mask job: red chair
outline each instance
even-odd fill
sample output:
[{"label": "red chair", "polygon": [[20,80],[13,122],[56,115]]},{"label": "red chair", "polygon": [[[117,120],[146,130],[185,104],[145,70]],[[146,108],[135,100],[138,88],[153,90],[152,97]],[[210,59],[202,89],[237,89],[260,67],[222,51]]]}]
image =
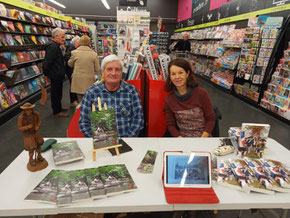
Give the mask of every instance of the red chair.
[{"label": "red chair", "polygon": [[79,128],[79,124],[78,124],[80,116],[80,108],[78,108],[75,113],[71,120],[67,129],[67,137],[74,138],[84,138],[84,136],[82,132],[80,132]]}]

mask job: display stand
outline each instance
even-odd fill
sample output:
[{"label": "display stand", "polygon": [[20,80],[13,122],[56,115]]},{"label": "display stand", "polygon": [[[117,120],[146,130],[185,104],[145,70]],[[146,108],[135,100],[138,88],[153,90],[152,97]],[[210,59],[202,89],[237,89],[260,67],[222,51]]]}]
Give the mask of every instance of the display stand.
[{"label": "display stand", "polygon": [[[118,148],[122,146],[122,144],[116,144],[118,145],[114,145],[102,148],[96,149],[94,149],[94,146],[92,150],[89,151],[93,153],[93,161],[96,161],[96,151],[105,150],[106,150],[110,149],[115,148],[116,154],[118,157],[120,153]],[[98,106],[100,112],[102,109],[100,97],[98,97]],[[92,106],[92,110],[93,112],[97,110],[95,110],[95,106],[93,103]],[[104,110],[105,110],[109,109],[107,107],[107,105],[105,102],[104,106]]]},{"label": "display stand", "polygon": [[152,80],[147,77],[145,87],[146,94],[145,97],[146,122],[145,126],[147,134],[147,137],[162,137],[164,134],[166,130],[166,120],[164,112],[164,104],[166,96],[170,93],[165,92],[164,88],[165,84],[165,81],[157,80]]}]

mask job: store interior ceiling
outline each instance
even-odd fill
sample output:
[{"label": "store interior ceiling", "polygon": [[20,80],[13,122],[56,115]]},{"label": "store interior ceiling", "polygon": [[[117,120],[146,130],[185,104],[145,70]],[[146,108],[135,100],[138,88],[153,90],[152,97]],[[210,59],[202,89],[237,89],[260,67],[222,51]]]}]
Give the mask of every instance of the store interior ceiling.
[{"label": "store interior ceiling", "polygon": [[[53,3],[48,0],[35,0],[33,1],[44,3],[49,5],[57,9],[62,11],[66,16],[78,17],[82,17],[89,21],[116,21],[117,8],[127,10],[127,7],[119,6],[119,0],[106,0],[111,9],[107,10],[101,0],[55,0],[67,8],[63,8]],[[147,4],[146,7],[137,7],[141,10],[144,9],[150,12],[151,22],[157,22],[158,16],[161,16],[163,23],[176,23],[176,21],[178,10],[178,0],[147,0]]]}]

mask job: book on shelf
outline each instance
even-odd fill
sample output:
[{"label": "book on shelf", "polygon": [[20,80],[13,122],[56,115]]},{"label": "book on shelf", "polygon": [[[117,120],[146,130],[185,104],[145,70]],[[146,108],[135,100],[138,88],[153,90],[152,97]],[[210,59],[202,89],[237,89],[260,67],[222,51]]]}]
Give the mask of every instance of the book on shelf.
[{"label": "book on shelf", "polygon": [[9,31],[11,32],[15,32],[15,27],[13,22],[11,21],[7,21]]},{"label": "book on shelf", "polygon": [[238,152],[238,155],[244,157],[256,158],[260,158],[263,157],[264,149],[266,148],[266,144],[268,136],[270,129],[270,125],[268,124],[247,123],[246,123],[243,123],[242,126],[240,136]]},{"label": "book on shelf", "polygon": [[58,187],[58,181],[57,177],[59,173],[59,170],[51,170],[42,180],[32,191],[32,192],[27,195],[24,200],[27,201],[31,201],[42,202],[52,204],[56,204],[57,191]]},{"label": "book on shelf", "polygon": [[91,126],[93,138],[93,143],[94,149],[99,149],[111,147],[119,144],[118,141],[118,135],[116,121],[114,109],[107,109],[109,110],[92,111],[90,115]]},{"label": "book on shelf", "polygon": [[24,43],[21,36],[19,35],[15,35],[13,36],[15,44],[19,45],[23,45]]},{"label": "book on shelf", "polygon": [[65,142],[57,143],[52,145],[53,158],[55,163],[55,165],[59,165],[63,164],[80,160],[84,158],[84,154],[83,153],[79,147],[77,143],[77,141],[67,141],[69,142]]},{"label": "book on shelf", "polygon": [[266,194],[270,194],[270,195],[275,193],[274,191],[266,189],[263,185],[259,182],[254,173],[251,169],[247,164],[245,160],[239,159],[231,159],[229,160],[230,166],[238,182],[242,188],[243,189],[252,191]]},{"label": "book on shelf", "polygon": [[6,17],[7,15],[7,10],[4,4],[0,3],[0,14],[1,16]]}]

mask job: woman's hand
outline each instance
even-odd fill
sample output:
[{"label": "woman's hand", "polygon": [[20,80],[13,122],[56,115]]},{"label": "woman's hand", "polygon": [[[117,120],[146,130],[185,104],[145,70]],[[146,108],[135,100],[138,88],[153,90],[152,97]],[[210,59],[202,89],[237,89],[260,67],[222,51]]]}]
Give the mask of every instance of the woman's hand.
[{"label": "woman's hand", "polygon": [[209,137],[210,134],[204,131],[201,136],[202,137]]}]

